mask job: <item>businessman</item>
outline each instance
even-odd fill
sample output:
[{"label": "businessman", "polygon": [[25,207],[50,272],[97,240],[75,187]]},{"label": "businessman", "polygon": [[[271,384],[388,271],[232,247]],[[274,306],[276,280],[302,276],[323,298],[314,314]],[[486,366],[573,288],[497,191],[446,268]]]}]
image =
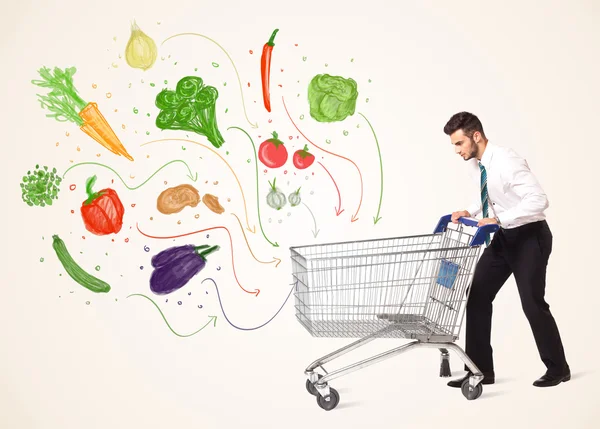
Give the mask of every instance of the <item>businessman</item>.
[{"label": "businessman", "polygon": [[[557,325],[544,296],[547,263],[552,250],[552,235],[544,213],[549,204],[547,197],[525,160],[513,150],[490,143],[477,116],[467,112],[461,112],[452,116],[444,128],[444,133],[448,135],[456,153],[472,166],[481,192],[477,202],[464,210],[452,212],[452,222],[457,223],[460,217],[475,217],[481,215],[478,225],[497,224],[501,227],[486,243],[486,247],[477,264],[470,289],[466,312],[466,352],[483,374],[482,384],[493,384],[495,380],[491,334],[492,311],[494,298],[509,277],[514,275],[523,309],[532,331],[540,357],[546,368],[545,374],[533,382],[533,386],[542,387],[554,386],[570,380],[571,376]],[[466,366],[467,376],[447,383],[452,387],[461,387],[462,381],[472,375]]]}]

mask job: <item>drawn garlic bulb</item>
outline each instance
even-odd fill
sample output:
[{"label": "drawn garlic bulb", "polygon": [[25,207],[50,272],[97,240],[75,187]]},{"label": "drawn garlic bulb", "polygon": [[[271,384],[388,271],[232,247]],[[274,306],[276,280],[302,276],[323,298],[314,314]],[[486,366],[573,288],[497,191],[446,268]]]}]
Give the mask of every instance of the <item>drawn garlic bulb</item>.
[{"label": "drawn garlic bulb", "polygon": [[301,197],[299,192],[300,190],[300,188],[299,188],[294,192],[290,193],[288,197],[288,201],[289,201],[292,207],[298,206],[301,202]]},{"label": "drawn garlic bulb", "polygon": [[157,57],[157,48],[154,40],[144,33],[139,27],[134,20],[134,21],[131,27],[131,35],[125,50],[125,55],[127,63],[133,68],[139,68],[145,71],[153,66]]},{"label": "drawn garlic bulb", "polygon": [[269,182],[271,188],[269,193],[267,196],[267,204],[274,209],[279,210],[285,206],[286,202],[286,198],[284,193],[280,189],[275,186],[276,179],[274,179],[272,185],[270,181]]}]

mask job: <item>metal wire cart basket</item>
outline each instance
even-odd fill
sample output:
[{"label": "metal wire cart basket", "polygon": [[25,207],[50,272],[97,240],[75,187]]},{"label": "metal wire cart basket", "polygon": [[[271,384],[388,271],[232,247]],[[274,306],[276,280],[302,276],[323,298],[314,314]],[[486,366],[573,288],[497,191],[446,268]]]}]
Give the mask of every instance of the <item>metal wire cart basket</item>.
[{"label": "metal wire cart basket", "polygon": [[[358,340],[315,361],[305,369],[307,391],[316,396],[318,405],[325,410],[333,410],[339,403],[339,393],[328,385],[331,380],[417,347],[438,348],[441,353],[440,377],[451,376],[448,349],[457,353],[474,375],[463,383],[461,391],[467,399],[472,400],[481,396],[483,375],[466,354],[454,341],[458,339],[468,296],[468,291],[481,248],[487,235],[498,230],[497,224],[478,227],[472,235],[464,225],[477,227],[477,220],[463,217],[455,228],[450,228],[451,214],[441,218],[433,234],[291,247],[291,254],[295,293],[296,317],[312,336],[359,338]],[[400,338],[414,340],[406,344],[332,372],[327,372],[323,365],[377,338]],[[325,374],[314,372],[317,367]]]}]

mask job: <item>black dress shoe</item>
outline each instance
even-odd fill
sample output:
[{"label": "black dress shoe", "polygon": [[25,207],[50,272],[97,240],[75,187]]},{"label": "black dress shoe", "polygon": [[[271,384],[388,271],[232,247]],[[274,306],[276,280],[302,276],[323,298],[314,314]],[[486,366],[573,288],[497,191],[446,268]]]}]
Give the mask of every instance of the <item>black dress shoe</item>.
[{"label": "black dress shoe", "polygon": [[[473,375],[469,370],[465,376],[459,379],[453,380],[447,383],[450,387],[458,388],[462,388],[462,383],[471,376]],[[492,371],[491,373],[483,373],[484,378],[483,379],[480,383],[481,384],[494,384],[495,380],[495,375]]]},{"label": "black dress shoe", "polygon": [[566,382],[570,380],[571,376],[570,372],[559,376],[546,374],[541,377],[532,383],[537,387],[549,387],[558,385],[562,382]]}]

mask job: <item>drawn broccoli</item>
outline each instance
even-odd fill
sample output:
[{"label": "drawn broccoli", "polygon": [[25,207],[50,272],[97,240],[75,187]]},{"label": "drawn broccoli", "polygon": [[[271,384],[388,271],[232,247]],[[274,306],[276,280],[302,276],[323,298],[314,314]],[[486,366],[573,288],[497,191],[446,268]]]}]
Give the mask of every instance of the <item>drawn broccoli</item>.
[{"label": "drawn broccoli", "polygon": [[308,96],[310,107],[310,115],[316,120],[320,122],[331,122],[342,121],[355,113],[356,101],[358,96],[357,83],[351,78],[344,78],[340,76],[333,76],[326,74],[318,74],[311,81],[308,88]]},{"label": "drawn broccoli", "polygon": [[175,90],[164,89],[157,95],[155,104],[161,110],[156,119],[156,126],[161,129],[184,130],[193,132],[207,137],[211,144],[217,148],[223,146],[224,140],[217,126],[216,113],[216,101],[218,97],[218,92],[216,88],[211,86],[204,86],[202,78],[194,76],[188,76],[181,79],[178,83]]}]

